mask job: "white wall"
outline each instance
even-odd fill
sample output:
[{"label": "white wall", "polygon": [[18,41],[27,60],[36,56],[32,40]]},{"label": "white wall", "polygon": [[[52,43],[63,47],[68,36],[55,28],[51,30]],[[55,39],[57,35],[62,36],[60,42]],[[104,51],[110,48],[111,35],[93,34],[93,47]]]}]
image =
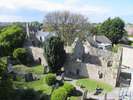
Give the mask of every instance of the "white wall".
[{"label": "white wall", "polygon": [[133,48],[123,47],[123,51],[122,64],[123,66],[132,67],[133,69]]}]

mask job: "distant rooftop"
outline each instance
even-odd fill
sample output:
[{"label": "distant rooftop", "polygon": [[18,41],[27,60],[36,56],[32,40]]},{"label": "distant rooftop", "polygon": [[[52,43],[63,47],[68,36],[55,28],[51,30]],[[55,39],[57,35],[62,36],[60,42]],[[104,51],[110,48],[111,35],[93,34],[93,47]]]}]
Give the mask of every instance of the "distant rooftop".
[{"label": "distant rooftop", "polygon": [[36,35],[39,40],[40,40],[41,37],[42,41],[46,41],[44,40],[52,36],[55,36],[55,32],[48,32],[38,31]]},{"label": "distant rooftop", "polygon": [[112,43],[106,36],[102,35],[96,35],[96,42],[105,43],[112,44]]}]

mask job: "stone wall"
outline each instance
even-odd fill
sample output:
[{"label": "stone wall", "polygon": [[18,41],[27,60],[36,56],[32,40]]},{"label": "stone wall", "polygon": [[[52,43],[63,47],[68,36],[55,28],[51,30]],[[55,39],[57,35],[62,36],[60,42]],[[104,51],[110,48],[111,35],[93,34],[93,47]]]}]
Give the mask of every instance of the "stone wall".
[{"label": "stone wall", "polygon": [[45,66],[47,65],[46,59],[44,57],[43,52],[44,54],[43,48],[34,47],[30,47],[28,48],[29,50],[32,54],[35,61],[39,60],[40,57],[41,61],[41,64]]},{"label": "stone wall", "polygon": [[[85,51],[88,55],[86,56],[89,56],[84,58],[87,59],[88,57],[89,61],[88,62],[84,62],[80,60],[77,60],[73,59],[73,54],[70,55],[72,56],[69,56],[67,61],[65,65],[64,66],[66,73],[66,75],[68,75],[72,74],[72,76],[77,76],[77,74],[80,76],[88,77],[89,78],[99,80],[107,83],[115,87],[116,86],[116,82],[118,75],[119,65],[121,53],[121,51],[120,51],[117,53],[113,53],[109,51],[106,51],[100,50],[96,48],[92,47],[89,45],[84,45],[86,46],[85,49],[87,51]],[[108,62],[110,61],[112,62],[111,66],[108,66]],[[102,64],[97,64],[97,62],[96,57],[100,62]],[[102,78],[99,78],[99,77],[102,72]],[[93,63],[90,63],[90,61],[93,61]],[[93,56],[95,57],[92,57]]]},{"label": "stone wall", "polygon": [[[103,81],[113,86],[117,85],[116,84],[117,76],[118,78],[119,65],[121,53],[121,51],[120,50],[117,54],[116,52],[115,54],[109,51],[106,51],[100,50],[96,48],[92,47],[88,44],[86,43],[85,45],[84,43],[85,51],[84,61],[76,59],[75,58],[73,51],[74,52],[73,48],[69,47],[70,48],[65,47],[68,49],[67,52],[68,55],[66,63],[64,64],[64,68],[67,75],[72,75],[88,77],[89,78],[98,80]],[[40,58],[41,58],[41,64],[45,66],[47,64],[46,60],[43,55],[43,49],[41,48],[33,47],[29,47],[29,49],[33,55],[34,59],[37,60]],[[110,66],[106,66],[108,65],[108,61],[111,61],[112,63],[112,65]],[[103,77],[101,78],[99,78],[99,74],[103,73]],[[98,63],[99,61],[100,63],[100,64]],[[70,54],[69,52],[70,50]],[[77,75],[78,74],[80,75]]]}]

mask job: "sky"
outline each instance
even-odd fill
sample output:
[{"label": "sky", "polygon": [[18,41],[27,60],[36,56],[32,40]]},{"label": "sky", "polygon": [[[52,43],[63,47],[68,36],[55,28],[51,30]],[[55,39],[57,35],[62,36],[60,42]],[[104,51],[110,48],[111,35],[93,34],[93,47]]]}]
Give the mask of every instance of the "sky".
[{"label": "sky", "polygon": [[93,23],[103,22],[105,20],[109,17],[120,17],[127,23],[133,23],[133,0],[0,0],[0,22],[4,22],[25,21],[38,21],[42,22],[45,16],[48,12],[59,11],[69,11],[75,13],[79,13],[89,18],[88,19],[88,20]]}]

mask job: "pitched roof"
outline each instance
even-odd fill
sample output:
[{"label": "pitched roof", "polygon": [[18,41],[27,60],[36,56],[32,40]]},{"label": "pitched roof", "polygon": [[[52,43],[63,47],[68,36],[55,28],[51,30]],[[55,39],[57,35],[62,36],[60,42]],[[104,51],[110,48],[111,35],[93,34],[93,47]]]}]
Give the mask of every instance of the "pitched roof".
[{"label": "pitched roof", "polygon": [[111,44],[112,43],[111,40],[109,40],[106,36],[102,35],[97,35],[96,38],[96,42],[104,43],[108,43]]}]

